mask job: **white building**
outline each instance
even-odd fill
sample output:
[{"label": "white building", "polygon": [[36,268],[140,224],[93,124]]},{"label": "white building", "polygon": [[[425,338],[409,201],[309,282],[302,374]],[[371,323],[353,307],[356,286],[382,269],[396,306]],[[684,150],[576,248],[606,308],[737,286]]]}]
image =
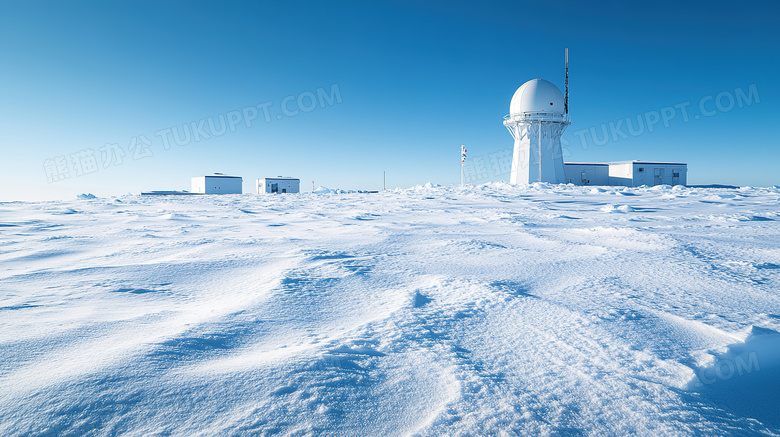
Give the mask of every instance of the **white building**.
[{"label": "white building", "polygon": [[513,95],[510,104],[510,113],[504,117],[504,126],[508,129],[514,140],[514,147],[510,178],[511,184],[528,184],[536,182],[567,183],[578,185],[616,185],[620,186],[687,185],[687,164],[671,162],[632,161],[604,163],[564,163],[563,159],[560,139],[563,132],[570,123],[568,111],[568,48],[566,54],[566,92],[565,96],[555,84],[542,79],[533,79],[520,86]]},{"label": "white building", "polygon": [[576,185],[603,185],[626,186],[683,185],[687,185],[687,164],[679,163],[640,161],[630,161],[603,163],[564,163],[566,182]]},{"label": "white building", "polygon": [[566,178],[565,183],[570,183],[576,185],[610,185],[610,164],[606,163],[564,163],[564,170]]},{"label": "white building", "polygon": [[275,193],[299,193],[300,189],[300,180],[295,178],[279,176],[275,178],[267,178],[257,179],[256,184],[258,194]]},{"label": "white building", "polygon": [[560,90],[551,82],[541,79],[534,79],[521,85],[514,94],[510,104],[510,113],[505,118],[504,124],[514,139],[514,149],[510,180],[511,184],[526,184],[535,182],[566,183],[560,140],[561,136],[566,127],[570,124],[568,116],[565,112],[565,100]]},{"label": "white building", "polygon": [[638,186],[645,185],[649,186],[660,185],[687,185],[687,164],[681,163],[640,161],[635,161],[615,162],[610,164],[609,169],[610,185],[629,186]]},{"label": "white building", "polygon": [[242,178],[237,176],[229,176],[221,174],[216,174],[212,175],[202,176],[192,178],[191,187],[191,193],[208,194],[242,194]]}]

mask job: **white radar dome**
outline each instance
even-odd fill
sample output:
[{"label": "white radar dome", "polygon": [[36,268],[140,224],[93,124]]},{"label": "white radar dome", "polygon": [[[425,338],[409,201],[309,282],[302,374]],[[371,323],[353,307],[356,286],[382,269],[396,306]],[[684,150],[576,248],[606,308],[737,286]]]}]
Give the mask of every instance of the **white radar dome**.
[{"label": "white radar dome", "polygon": [[533,113],[543,113],[564,114],[564,96],[558,87],[554,84],[546,80],[540,79],[533,79],[520,86],[514,94],[511,100],[510,107],[510,114]]}]

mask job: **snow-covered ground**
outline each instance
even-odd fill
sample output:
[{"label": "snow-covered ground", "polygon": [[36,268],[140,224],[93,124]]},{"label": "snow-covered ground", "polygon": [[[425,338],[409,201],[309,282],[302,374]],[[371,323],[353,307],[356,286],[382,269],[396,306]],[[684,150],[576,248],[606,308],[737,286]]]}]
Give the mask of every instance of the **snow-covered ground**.
[{"label": "snow-covered ground", "polygon": [[0,204],[0,435],[445,435],[669,435],[780,434],[780,189],[595,188],[490,184],[476,187],[424,187],[373,194],[346,193],[279,195],[140,197]]}]

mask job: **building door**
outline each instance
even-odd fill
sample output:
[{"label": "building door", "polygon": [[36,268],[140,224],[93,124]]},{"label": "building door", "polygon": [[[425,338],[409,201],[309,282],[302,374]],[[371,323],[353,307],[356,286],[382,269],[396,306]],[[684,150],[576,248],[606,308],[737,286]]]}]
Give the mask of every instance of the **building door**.
[{"label": "building door", "polygon": [[271,183],[271,193],[278,193],[278,183]]},{"label": "building door", "polygon": [[672,169],[672,185],[678,185],[680,184],[679,180],[680,176],[680,170],[678,169]]},{"label": "building door", "polygon": [[654,185],[659,185],[663,184],[664,169],[662,168],[654,168]]}]

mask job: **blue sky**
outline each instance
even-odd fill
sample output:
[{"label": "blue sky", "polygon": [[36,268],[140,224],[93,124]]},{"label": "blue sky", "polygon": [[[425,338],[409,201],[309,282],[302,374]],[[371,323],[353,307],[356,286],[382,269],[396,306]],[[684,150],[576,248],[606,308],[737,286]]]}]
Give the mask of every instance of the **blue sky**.
[{"label": "blue sky", "polygon": [[[0,145],[2,168],[0,200],[68,199],[83,191],[105,196],[164,189],[188,189],[191,176],[220,172],[243,176],[245,193],[253,191],[254,178],[281,175],[300,177],[304,188],[315,184],[344,189],[380,189],[385,170],[389,188],[428,183],[450,184],[460,182],[460,144],[468,146],[473,183],[509,179],[500,162],[513,140],[501,123],[514,90],[527,80],[544,77],[563,88],[563,48],[570,48],[570,126],[564,135],[567,161],[664,160],[688,162],[690,184],[716,183],[761,186],[780,184],[778,117],[780,113],[780,29],[780,2],[532,2],[350,2],[46,2],[0,2]],[[194,127],[211,137],[163,143],[166,129],[176,128],[180,135]],[[232,115],[237,122],[222,135],[212,135],[208,121],[218,127]],[[629,135],[625,121],[642,119],[644,128]],[[649,128],[646,122],[665,112],[667,119]]]}]

